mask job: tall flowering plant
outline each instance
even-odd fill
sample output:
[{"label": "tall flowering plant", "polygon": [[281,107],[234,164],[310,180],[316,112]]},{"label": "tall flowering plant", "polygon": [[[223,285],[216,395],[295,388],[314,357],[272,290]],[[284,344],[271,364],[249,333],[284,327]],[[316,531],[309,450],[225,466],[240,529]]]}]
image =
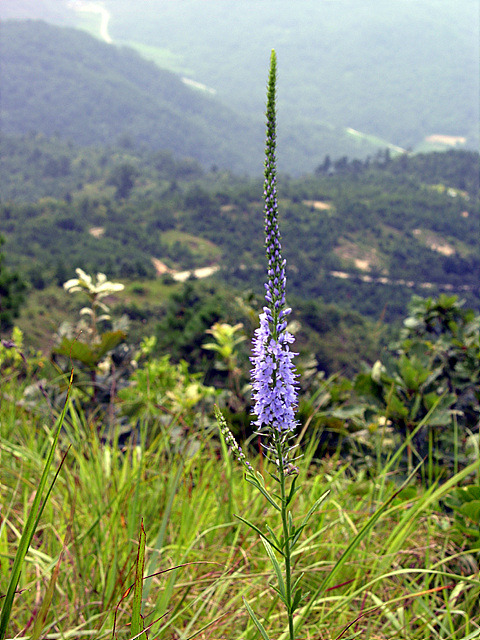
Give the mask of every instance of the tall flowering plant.
[{"label": "tall flowering plant", "polygon": [[[236,442],[219,410],[215,409],[220,429],[228,446],[245,468],[245,479],[264,496],[272,508],[281,514],[282,529],[279,535],[266,523],[264,531],[242,517],[236,516],[259,534],[272,565],[277,585],[271,585],[285,607],[288,621],[288,639],[294,640],[294,614],[304,599],[300,586],[301,575],[294,580],[292,573],[292,553],[309,519],[325,496],[321,497],[312,507],[299,526],[295,526],[290,509],[297,490],[295,486],[298,472],[295,462],[293,441],[297,425],[295,414],[297,403],[297,389],[295,368],[293,362],[294,353],[289,349],[295,339],[287,329],[287,318],[291,311],[286,305],[286,263],[282,256],[278,217],[276,166],[276,54],[272,50],[267,90],[267,122],[264,197],[265,207],[265,242],[268,261],[267,281],[265,285],[265,305],[259,318],[260,326],[255,332],[251,370],[255,421],[265,452],[274,464],[274,470],[270,475],[280,488],[274,493],[269,491],[261,474],[255,471]],[[245,603],[248,613],[264,640],[270,639],[262,623],[246,601]]]}]

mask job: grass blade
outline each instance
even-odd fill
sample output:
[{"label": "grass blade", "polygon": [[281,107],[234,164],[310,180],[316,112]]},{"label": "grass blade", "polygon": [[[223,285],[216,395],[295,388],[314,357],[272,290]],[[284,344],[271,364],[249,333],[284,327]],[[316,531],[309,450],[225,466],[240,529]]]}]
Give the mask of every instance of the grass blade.
[{"label": "grass blade", "polygon": [[145,554],[146,536],[143,525],[143,519],[140,526],[139,542],[136,565],[133,600],[131,630],[134,637],[146,638],[146,636],[141,635],[144,630],[143,618],[141,614],[143,589],[143,580],[145,560]]},{"label": "grass blade", "polygon": [[55,587],[58,577],[65,549],[65,542],[64,547],[55,566],[54,570],[50,579],[48,587],[43,601],[35,621],[31,638],[31,640],[37,640],[40,638],[51,602],[53,598]]},{"label": "grass blade", "polygon": [[287,604],[286,590],[281,568],[274,554],[272,547],[268,541],[262,536],[262,541],[266,550],[273,567],[276,574],[279,587],[279,593],[284,603]]},{"label": "grass blade", "polygon": [[246,600],[244,598],[244,603],[247,610],[250,616],[250,617],[262,636],[263,640],[270,640],[268,635],[265,629],[260,621]]},{"label": "grass blade", "polygon": [[52,464],[59,436],[65,417],[71,388],[73,379],[73,368],[70,377],[66,400],[61,414],[57,422],[53,442],[48,455],[34,500],[21,537],[13,565],[12,570],[0,616],[0,640],[5,640],[9,621],[13,605],[14,598],[20,577],[25,557],[27,553],[37,526],[48,498],[65,459],[65,455],[48,490],[44,501],[42,503],[42,498]]},{"label": "grass blade", "polygon": [[[297,629],[301,623],[309,613],[319,594],[323,592],[328,584],[338,572],[361,542],[368,534],[380,518],[388,508],[394,499],[409,483],[418,471],[418,466],[398,490],[393,493],[370,518],[348,546],[332,569],[327,575],[309,602],[300,612],[295,621],[295,629]],[[280,640],[285,640],[287,631],[280,636]]]}]

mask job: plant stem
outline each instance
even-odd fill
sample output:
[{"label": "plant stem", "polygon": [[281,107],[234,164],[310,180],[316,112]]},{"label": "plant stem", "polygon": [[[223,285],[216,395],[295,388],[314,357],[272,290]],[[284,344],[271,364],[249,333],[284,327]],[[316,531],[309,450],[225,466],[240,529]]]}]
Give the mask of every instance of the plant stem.
[{"label": "plant stem", "polygon": [[429,427],[428,432],[428,479],[429,487],[431,487],[433,482],[433,439],[434,441],[433,432],[433,427]]},{"label": "plant stem", "polygon": [[452,418],[453,422],[454,444],[454,475],[458,474],[458,436],[459,438],[458,430],[458,426],[457,415],[453,413]]},{"label": "plant stem", "polygon": [[294,640],[294,631],[292,605],[291,580],[291,560],[290,531],[288,521],[287,503],[286,482],[285,470],[283,456],[284,452],[280,439],[282,434],[276,434],[276,445],[278,457],[278,461],[279,479],[281,491],[281,511],[283,531],[283,547],[285,563],[285,583],[286,605],[288,618],[289,636],[289,640]]}]

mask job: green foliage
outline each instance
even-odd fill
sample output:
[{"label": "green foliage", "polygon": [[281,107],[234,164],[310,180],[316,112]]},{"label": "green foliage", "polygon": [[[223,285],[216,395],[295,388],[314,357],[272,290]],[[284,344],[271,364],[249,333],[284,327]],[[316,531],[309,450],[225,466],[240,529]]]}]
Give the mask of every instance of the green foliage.
[{"label": "green foliage", "polygon": [[[144,60],[131,49],[110,46],[79,30],[56,27],[39,21],[7,22],[3,30],[2,77],[4,96],[2,103],[2,130],[6,133],[25,134],[32,131],[49,136],[56,135],[83,145],[108,145],[128,134],[135,145],[158,150],[168,149],[178,157],[194,158],[207,166],[218,164],[242,172],[251,169],[251,149],[258,149],[258,165],[260,161],[260,149],[255,129],[248,118],[241,117],[220,103],[186,86],[179,77]],[[70,166],[66,163],[48,163],[47,177],[69,173]],[[125,176],[120,181],[125,186]]]},{"label": "green foliage", "polygon": [[91,371],[95,371],[105,356],[126,339],[126,334],[122,331],[106,331],[100,337],[100,342],[92,345],[75,339],[70,339],[63,337],[59,346],[54,349],[54,354],[64,356],[70,358],[84,366]]},{"label": "green foliage", "polygon": [[19,370],[22,363],[26,362],[25,356],[22,357],[23,339],[23,334],[18,327],[13,327],[10,341],[2,341],[0,344],[0,369],[3,374],[17,370]]},{"label": "green foliage", "polygon": [[[264,498],[244,489],[247,483],[230,481],[231,475],[241,473],[203,430],[184,431],[178,453],[166,433],[145,446],[145,430],[132,442],[105,441],[100,438],[97,420],[71,410],[60,433],[54,464],[58,463],[67,447],[72,446],[39,522],[26,559],[11,613],[8,637],[25,632],[49,587],[49,577],[58,569],[44,624],[44,633],[54,625],[64,635],[83,633],[94,639],[114,634],[130,637],[133,612],[142,614],[146,631],[162,638],[181,631],[187,638],[212,623],[219,638],[248,640],[257,629],[241,614],[242,598],[247,599],[269,636],[280,624],[284,630],[286,619],[274,616],[265,597],[265,575],[275,580],[275,572],[256,534],[228,516],[235,511],[267,535]],[[396,637],[402,623],[404,640],[464,640],[474,631],[478,617],[478,565],[453,526],[456,516],[442,510],[442,499],[465,483],[468,490],[473,465],[443,486],[428,491],[417,482],[400,493],[393,470],[369,479],[344,462],[328,458],[301,465],[299,481],[305,489],[294,496],[305,542],[298,541],[297,552],[301,553],[305,600],[292,604],[306,634],[340,635],[354,621],[363,638]],[[1,392],[14,400],[0,404],[0,452],[2,467],[2,520],[0,526],[0,593],[5,594],[10,569],[19,545],[18,531],[52,443],[49,430],[41,427],[44,421],[21,404],[23,386],[2,379]],[[140,579],[138,533],[142,517],[145,531],[145,571],[143,575],[143,611],[139,610]],[[278,539],[282,528],[279,518],[271,515],[266,522]],[[255,469],[270,477],[264,459],[249,457]],[[316,593],[333,566],[336,572],[326,591]],[[312,513],[310,503],[319,501],[328,490],[331,498]],[[126,593],[136,581],[137,599]],[[181,414],[181,419],[191,420],[190,410]],[[380,517],[372,518],[372,511],[380,509]]]},{"label": "green foliage", "polygon": [[[49,481],[49,475],[62,428],[64,423],[68,402],[68,393],[63,409],[52,431],[52,442],[47,454],[40,479],[20,537],[11,570],[7,574],[7,587],[0,611],[0,639],[4,640],[6,638],[18,585],[28,552],[46,504],[51,493],[66,456],[64,456],[53,479]],[[35,624],[34,635],[37,630],[38,619],[42,622],[40,614]]]},{"label": "green foliage", "polygon": [[214,285],[195,281],[188,281],[180,291],[173,293],[166,310],[165,316],[158,325],[156,330],[157,344],[157,353],[167,351],[175,362],[185,358],[193,367],[196,371],[209,369],[207,355],[203,347],[206,342],[206,334],[216,322],[233,320],[239,313],[238,305]]},{"label": "green foliage", "polygon": [[[51,282],[63,283],[67,264],[80,263],[88,271],[103,271],[118,279],[155,277],[154,259],[163,262],[173,272],[209,266],[221,266],[218,276],[230,286],[258,291],[263,250],[258,212],[262,189],[258,181],[236,178],[221,172],[203,173],[193,163],[172,161],[171,155],[116,147],[110,150],[83,149],[41,138],[4,139],[6,153],[1,159],[0,188],[6,201],[0,204],[0,221],[9,246],[8,267],[19,269],[39,290]],[[480,266],[478,238],[478,154],[454,151],[393,159],[382,154],[369,161],[333,161],[333,175],[324,171],[296,180],[280,177],[282,188],[281,217],[292,295],[316,304],[319,298],[344,310],[349,307],[364,315],[389,322],[402,318],[412,293],[438,295],[443,292],[460,292],[471,308],[480,308],[475,276]],[[338,360],[328,373],[351,365],[351,358],[334,331],[336,311],[320,308],[330,331],[330,354],[317,353],[322,364],[338,353]],[[138,175],[126,198],[118,198],[110,177],[123,166],[134,167]],[[45,179],[45,166],[52,161],[58,162],[67,157],[70,170],[69,176]],[[347,324],[360,334],[360,323],[350,314]],[[322,324],[321,320],[313,321],[309,310],[309,324]]]},{"label": "green foliage", "polygon": [[[359,314],[346,308],[344,304],[325,304],[321,299],[309,300],[303,300],[296,298],[290,298],[295,310],[295,318],[298,322],[298,328],[295,332],[296,342],[300,349],[301,354],[314,359],[317,368],[328,376],[340,373],[345,376],[350,377],[359,371],[362,362],[374,362],[377,357],[382,344],[386,339],[385,327],[375,324]],[[352,358],[352,353],[358,354],[356,358]]]},{"label": "green foliage", "polygon": [[[80,627],[94,638],[115,630],[118,635],[134,619],[139,633],[156,620],[151,631],[160,637],[181,628],[187,638],[213,621],[222,637],[248,638],[261,625],[269,637],[279,624],[286,634],[286,618],[273,617],[264,593],[265,574],[271,575],[279,597],[288,602],[298,630],[300,623],[310,633],[341,633],[354,620],[365,637],[394,637],[400,624],[406,625],[406,640],[424,640],[434,619],[450,633],[434,632],[434,640],[463,640],[472,631],[478,607],[478,560],[478,490],[471,477],[478,471],[478,452],[464,458],[460,444],[456,450],[458,474],[427,489],[418,478],[400,492],[402,451],[415,441],[402,436],[401,425],[412,414],[411,429],[445,429],[439,422],[453,407],[429,404],[428,388],[436,383],[435,400],[442,402],[441,385],[452,384],[455,395],[468,386],[478,395],[478,317],[449,295],[435,300],[412,300],[411,314],[388,360],[388,370],[377,364],[351,382],[338,376],[326,379],[308,370],[300,401],[301,439],[304,455],[298,474],[305,491],[284,494],[290,506],[294,493],[300,524],[272,515],[265,528],[264,503],[233,481],[232,463],[212,438],[212,405],[221,395],[203,382],[203,373],[193,373],[185,362],[173,363],[167,354],[156,358],[154,338],[145,339],[129,368],[116,380],[121,388],[109,401],[111,428],[107,438],[101,404],[84,414],[78,393],[65,416],[56,461],[69,444],[73,445],[31,543],[33,562],[27,554],[10,618],[11,633],[22,633],[35,607],[32,591],[46,593],[35,624],[35,633],[55,623],[63,634]],[[44,394],[61,380],[36,380],[39,369],[26,352],[18,329],[13,335],[18,350],[3,347],[0,414],[2,481],[7,504],[0,527],[0,593],[6,593],[10,562],[18,548],[18,538],[7,534],[22,517],[32,491],[31,479],[40,473],[52,440],[42,425],[56,403],[39,413],[41,399],[33,403],[30,389],[40,383]],[[245,367],[238,327],[218,325],[203,337],[230,370]],[[289,597],[279,569],[287,538],[297,554],[302,554],[303,588],[293,582]],[[318,434],[322,425],[349,441],[341,456],[318,458]],[[183,303],[197,293],[203,305],[211,294],[204,283],[188,282],[183,293]],[[252,482],[275,472],[262,457],[252,459],[250,447],[244,446],[255,471]],[[133,541],[144,518],[145,573],[138,572],[143,553]],[[247,599],[259,625],[238,616],[242,597]],[[440,462],[453,447],[439,438],[436,444]],[[254,529],[248,533],[232,521],[234,511]],[[258,532],[269,544],[266,557],[254,542]],[[261,487],[276,505],[279,500],[266,480]],[[373,613],[359,618],[358,601],[369,594],[363,610]],[[467,411],[457,413],[459,442]],[[327,506],[318,506],[327,490],[332,494]],[[399,398],[395,416],[389,392]],[[426,374],[430,366],[440,370],[436,377]],[[136,597],[126,597],[135,581]],[[249,315],[245,309],[245,327],[250,332]],[[51,574],[48,586],[41,579]],[[92,289],[102,285],[91,279]],[[332,587],[339,592],[332,600]],[[437,594],[449,594],[444,601]]]},{"label": "green foliage", "polygon": [[168,434],[175,446],[180,446],[185,434],[197,431],[199,439],[201,435],[201,426],[204,420],[205,405],[211,404],[214,396],[214,389],[201,383],[202,374],[192,374],[185,361],[175,364],[171,363],[169,354],[159,358],[148,357],[141,367],[135,370],[131,376],[127,387],[118,391],[121,412],[133,422],[138,421],[146,430],[150,443],[161,433]]},{"label": "green foliage", "polygon": [[[243,332],[243,323],[233,324],[215,322],[207,332],[212,335],[214,342],[203,343],[204,349],[213,351],[216,355],[214,366],[218,371],[227,371],[227,388],[231,395],[230,404],[234,398],[240,398],[242,395],[241,383],[242,377],[242,370],[239,364],[239,360],[238,345],[244,342],[247,339]],[[240,408],[237,403],[236,410]],[[232,404],[236,404],[234,400]]]},{"label": "green foliage", "polygon": [[[124,284],[108,281],[104,273],[98,273],[95,279],[77,267],[77,277],[64,282],[64,289],[71,293],[80,293],[87,296],[89,305],[80,310],[81,320],[74,325],[68,322],[62,324],[58,331],[58,344],[52,349],[52,360],[56,369],[64,374],[71,372],[74,383],[74,397],[79,406],[88,413],[97,411],[106,412],[113,401],[116,386],[122,377],[127,375],[129,368],[129,350],[125,347],[121,352],[117,348],[127,339],[125,318],[117,322],[112,321],[106,301],[108,297],[123,290]],[[55,382],[50,385],[54,395],[63,394],[62,383],[57,391]]]},{"label": "green foliage", "polygon": [[111,175],[107,183],[116,187],[116,197],[120,199],[124,199],[128,197],[135,183],[135,179],[138,173],[136,167],[131,164],[124,163],[115,167],[112,171]]},{"label": "green foliage", "polygon": [[469,548],[474,548],[480,555],[480,485],[471,484],[466,486],[458,487],[445,500],[445,505],[454,511],[455,516],[454,527],[458,532],[458,538],[461,543]]},{"label": "green foliage", "polygon": [[[12,272],[6,267],[4,254],[0,252],[0,331],[5,331],[12,328],[14,319],[18,316],[21,305],[24,299],[26,285],[18,273]],[[4,243],[4,239],[0,235],[0,248]]]},{"label": "green foliage", "polygon": [[464,465],[479,457],[477,452],[471,450],[470,441],[476,432],[480,411],[480,341],[480,316],[462,306],[456,297],[444,295],[435,300],[414,297],[410,307],[410,315],[405,321],[400,340],[392,345],[386,365],[379,361],[356,375],[351,386],[340,387],[338,382],[331,380],[324,387],[325,396],[322,402],[322,413],[326,427],[347,436],[368,452],[387,448],[399,440],[407,443],[407,460],[409,471],[424,458],[428,458],[428,476],[430,480],[442,472],[457,472],[459,463]]}]

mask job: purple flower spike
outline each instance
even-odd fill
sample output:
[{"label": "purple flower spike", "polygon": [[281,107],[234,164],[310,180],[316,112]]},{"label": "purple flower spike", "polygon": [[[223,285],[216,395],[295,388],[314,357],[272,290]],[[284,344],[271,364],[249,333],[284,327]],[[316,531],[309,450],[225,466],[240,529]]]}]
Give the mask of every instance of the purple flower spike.
[{"label": "purple flower spike", "polygon": [[[276,133],[275,95],[276,85],[276,56],[272,51],[267,98],[267,127],[264,196],[265,204],[265,241],[268,266],[265,299],[267,303],[260,317],[260,327],[256,330],[253,344],[252,371],[252,380],[255,422],[260,432],[273,435],[275,440],[281,442],[284,467],[288,467],[288,454],[291,450],[287,441],[296,428],[295,410],[297,405],[297,392],[295,368],[292,361],[295,354],[290,349],[289,345],[293,343],[294,338],[287,330],[287,323],[284,319],[292,310],[285,307],[285,262],[281,254],[281,242],[278,224],[278,211],[276,181],[276,163],[275,159]],[[276,450],[270,443],[264,447],[273,454]]]}]

